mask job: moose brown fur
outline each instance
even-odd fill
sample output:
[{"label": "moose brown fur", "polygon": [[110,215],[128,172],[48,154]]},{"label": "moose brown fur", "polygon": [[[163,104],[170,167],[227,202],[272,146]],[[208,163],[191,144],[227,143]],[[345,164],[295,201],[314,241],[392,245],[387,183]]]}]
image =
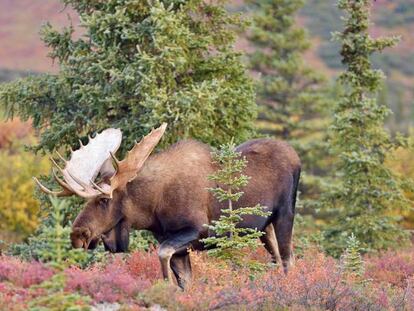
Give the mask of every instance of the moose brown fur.
[{"label": "moose brown fur", "polygon": [[[218,203],[207,189],[217,186],[206,178],[218,169],[212,164],[209,146],[196,141],[190,140],[178,142],[165,151],[149,157],[134,179],[123,187],[114,190],[112,199],[96,197],[90,200],[74,222],[71,237],[73,247],[86,247],[93,248],[101,236],[107,249],[113,252],[127,251],[128,245],[128,236],[131,229],[146,229],[152,232],[160,244],[158,252],[164,277],[171,280],[173,272],[179,286],[184,287],[191,277],[191,267],[188,252],[189,247],[199,250],[203,248],[199,240],[206,237],[208,233],[204,225],[219,217],[220,211],[226,205]],[[259,203],[265,206],[271,213],[270,217],[246,216],[240,226],[256,228],[265,232],[262,241],[274,260],[281,260],[286,270],[291,261],[292,255],[291,237],[295,210],[295,203],[301,165],[296,153],[287,143],[270,139],[257,139],[246,142],[236,149],[249,161],[243,173],[251,177],[242,197],[234,207],[253,206]]]}]

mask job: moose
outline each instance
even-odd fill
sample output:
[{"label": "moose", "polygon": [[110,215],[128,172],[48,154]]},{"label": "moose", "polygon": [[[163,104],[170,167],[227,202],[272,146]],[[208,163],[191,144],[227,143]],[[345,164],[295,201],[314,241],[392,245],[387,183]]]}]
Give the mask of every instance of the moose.
[{"label": "moose", "polygon": [[[132,229],[151,231],[159,243],[158,253],[163,277],[183,288],[191,281],[191,269],[189,249],[203,250],[204,246],[200,240],[208,236],[209,232],[205,225],[219,218],[220,212],[226,205],[217,201],[207,189],[220,186],[207,178],[217,170],[217,164],[212,162],[210,146],[194,140],[179,141],[162,152],[150,155],[163,135],[168,125],[164,124],[152,131],[131,149],[122,161],[118,160],[115,155],[122,141],[122,132],[118,129],[106,129],[71,154],[69,162],[57,153],[66,166],[62,169],[54,159],[50,158],[64,180],[53,170],[56,181],[62,187],[62,191],[51,191],[34,178],[41,190],[49,194],[61,197],[72,195],[77,195],[87,200],[85,207],[74,220],[70,237],[73,248],[94,249],[101,239],[106,249],[112,252],[123,252],[128,250],[129,234]],[[256,228],[264,233],[261,238],[262,243],[270,254],[273,262],[281,262],[286,272],[292,261],[292,235],[297,191],[301,167],[299,157],[292,147],[281,141],[266,138],[247,141],[235,149],[248,161],[243,173],[251,177],[248,184],[243,190],[244,194],[234,207],[253,206],[259,203],[269,212],[269,216],[246,215],[239,225],[248,228]]]}]

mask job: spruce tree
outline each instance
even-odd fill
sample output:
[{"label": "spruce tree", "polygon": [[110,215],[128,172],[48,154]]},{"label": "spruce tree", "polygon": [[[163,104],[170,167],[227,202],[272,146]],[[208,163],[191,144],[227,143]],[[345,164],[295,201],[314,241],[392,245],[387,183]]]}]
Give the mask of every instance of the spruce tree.
[{"label": "spruce tree", "polygon": [[213,220],[211,224],[207,226],[211,235],[201,241],[210,249],[208,253],[213,256],[229,261],[237,265],[246,265],[252,269],[260,268],[260,264],[253,262],[246,262],[245,252],[241,251],[245,248],[256,249],[259,245],[257,239],[264,234],[255,228],[245,228],[239,227],[239,223],[243,220],[243,216],[250,215],[254,215],[266,217],[270,215],[270,212],[266,212],[264,207],[259,204],[253,207],[245,207],[233,208],[233,203],[238,201],[243,194],[243,188],[247,185],[250,178],[242,173],[247,164],[247,160],[241,157],[241,153],[235,151],[235,144],[232,142],[221,146],[219,150],[215,150],[212,154],[213,161],[218,167],[217,172],[209,177],[209,179],[217,182],[218,186],[209,190],[219,202],[224,202],[228,207],[221,209],[221,214],[218,220]]},{"label": "spruce tree", "polygon": [[259,128],[262,133],[281,139],[289,141],[299,153],[303,165],[302,184],[301,191],[306,199],[307,207],[311,203],[310,199],[316,199],[321,191],[322,176],[326,175],[329,170],[325,132],[328,122],[326,110],[329,102],[328,88],[322,75],[305,64],[303,57],[310,45],[307,34],[303,28],[298,27],[295,19],[298,11],[304,4],[304,0],[251,0],[252,7],[255,11],[253,18],[253,27],[248,33],[248,38],[256,49],[250,56],[250,64],[253,71],[259,74],[257,78],[257,102],[259,106]]},{"label": "spruce tree", "polygon": [[199,0],[156,0],[144,1],[122,0],[95,1],[85,0],[61,0],[64,4],[72,7],[80,16],[80,27],[84,34],[79,39],[74,36],[74,27],[68,27],[59,32],[48,24],[41,30],[42,39],[51,50],[50,56],[59,64],[60,70],[57,75],[49,74],[26,78],[13,83],[2,85],[0,89],[0,104],[5,106],[10,117],[16,114],[25,119],[31,119],[35,128],[41,130],[40,142],[36,150],[51,151],[62,146],[77,147],[79,138],[85,142],[87,136],[108,127],[121,128],[125,137],[122,147],[123,152],[149,130],[163,122],[167,122],[169,127],[163,143],[169,144],[183,138],[192,137],[217,146],[234,136],[237,141],[246,139],[250,134],[255,115],[254,91],[251,83],[240,60],[240,55],[232,49],[235,38],[235,28],[244,24],[239,15],[231,15],[224,9],[224,1],[210,3]]},{"label": "spruce tree", "polygon": [[357,278],[362,278],[364,273],[364,262],[362,258],[361,253],[360,243],[352,233],[347,239],[346,244],[346,248],[342,256],[342,266],[345,273],[353,276]]},{"label": "spruce tree", "polygon": [[346,246],[347,238],[352,232],[361,243],[361,248],[366,251],[382,249],[395,246],[404,239],[406,233],[398,224],[398,219],[390,215],[390,211],[408,207],[403,191],[406,182],[393,174],[384,164],[385,159],[392,149],[406,144],[406,139],[393,139],[384,128],[384,122],[390,111],[387,106],[378,104],[377,97],[384,78],[383,72],[372,67],[370,59],[373,53],[381,51],[396,44],[398,37],[372,38],[369,34],[371,0],[339,0],[338,5],[345,13],[343,33],[336,33],[335,37],[342,43],[341,56],[346,69],[339,77],[339,82],[344,86],[344,93],[335,110],[335,117],[332,124],[331,143],[339,159],[337,169],[340,185],[331,190],[325,197],[325,201],[337,217],[329,229],[325,231],[325,246],[331,254],[338,256]]}]

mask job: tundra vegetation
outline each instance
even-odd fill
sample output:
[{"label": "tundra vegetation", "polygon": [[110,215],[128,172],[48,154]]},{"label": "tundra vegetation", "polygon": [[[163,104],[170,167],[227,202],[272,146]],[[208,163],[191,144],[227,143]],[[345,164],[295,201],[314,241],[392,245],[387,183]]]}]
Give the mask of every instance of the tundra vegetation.
[{"label": "tundra vegetation", "polygon": [[[79,14],[83,36],[75,36],[73,25],[58,32],[48,24],[42,30],[42,38],[51,51],[50,55],[60,66],[59,73],[31,76],[0,85],[0,108],[7,118],[19,117],[0,125],[0,239],[0,310],[90,310],[94,307],[123,310],[165,309],[170,310],[410,310],[414,309],[414,249],[409,241],[409,228],[413,228],[411,166],[414,159],[410,140],[398,134],[390,135],[384,125],[388,110],[385,96],[379,94],[383,73],[372,65],[372,55],[397,43],[395,38],[374,38],[369,35],[371,0],[338,0],[338,6],[344,17],[343,31],[335,35],[340,45],[344,68],[336,84],[307,66],[302,59],[309,46],[305,32],[294,19],[303,1],[251,0],[246,4],[253,12],[250,26],[240,15],[227,12],[225,1],[177,0],[138,1],[128,0],[91,1],[87,0],[61,0]],[[29,177],[43,175],[40,182],[52,190],[58,187],[44,155],[59,152],[58,166],[75,154],[69,148],[77,150],[107,128],[119,128],[124,136],[117,157],[129,159],[127,150],[137,150],[133,142],[167,121],[168,128],[158,146],[151,144],[155,156],[146,163],[147,171],[164,154],[176,172],[186,167],[174,159],[171,144],[187,138],[194,138],[205,144],[193,142],[179,143],[177,147],[196,144],[212,166],[205,173],[203,193],[208,194],[222,214],[197,229],[216,233],[205,237],[206,246],[216,246],[205,253],[189,249],[170,258],[159,256],[165,240],[146,231],[130,233],[126,222],[119,221],[106,228],[101,243],[80,225],[85,210],[100,207],[108,214],[118,210],[105,199],[105,193],[111,185],[103,167],[99,178],[89,185],[99,196],[92,198],[81,213],[84,200],[77,198],[54,198],[34,189]],[[256,170],[262,147],[272,145],[272,140],[253,140],[236,148],[230,142],[237,144],[265,135],[287,141],[297,150],[303,162],[304,178],[300,187],[301,197],[296,213],[294,266],[291,239],[296,186],[299,174],[297,165],[288,200],[269,201],[257,196],[257,182],[266,180],[266,170]],[[184,290],[163,280],[167,272],[159,258],[172,260],[177,284],[190,271],[193,277]],[[283,147],[270,171],[281,172],[293,162],[295,153]],[[241,53],[233,49],[238,33],[249,40],[245,67]],[[257,221],[268,218],[267,227],[244,224],[251,217]],[[129,244],[128,253],[112,254],[104,250],[124,251]],[[181,183],[193,184],[194,179],[182,178]],[[218,148],[211,155],[206,145]],[[142,195],[134,204],[146,203]],[[199,167],[192,167],[192,174],[199,172]],[[254,82],[245,69],[250,67]]]}]

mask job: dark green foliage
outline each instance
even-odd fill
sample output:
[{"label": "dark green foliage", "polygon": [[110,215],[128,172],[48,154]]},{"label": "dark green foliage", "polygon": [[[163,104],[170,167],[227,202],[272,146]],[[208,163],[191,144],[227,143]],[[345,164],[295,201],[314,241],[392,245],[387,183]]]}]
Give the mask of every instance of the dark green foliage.
[{"label": "dark green foliage", "polygon": [[253,87],[233,46],[235,38],[234,26],[243,26],[240,16],[227,14],[222,3],[207,3],[200,0],[180,1],[165,0],[144,2],[124,0],[96,1],[82,0],[64,0],[64,4],[71,5],[79,14],[84,34],[80,39],[73,38],[73,27],[68,27],[59,33],[48,24],[42,30],[43,41],[51,48],[50,56],[60,64],[60,74],[26,78],[0,87],[0,104],[5,105],[10,116],[17,114],[25,119],[32,118],[35,128],[43,130],[37,150],[50,151],[63,146],[78,147],[78,138],[85,140],[88,135],[109,127],[121,128],[124,134],[123,151],[152,128],[166,121],[170,125],[163,143],[169,144],[182,138],[193,137],[214,145],[228,140],[234,136],[237,141],[244,140],[250,135],[255,115]]},{"label": "dark green foliage", "polygon": [[252,6],[256,11],[252,28],[249,38],[256,48],[255,52],[251,54],[250,61],[252,69],[260,73],[260,80],[258,84],[258,102],[261,106],[260,120],[266,123],[263,130],[284,139],[291,139],[303,136],[305,130],[309,130],[314,117],[321,109],[322,94],[314,90],[320,88],[323,77],[304,65],[303,54],[309,47],[309,42],[303,29],[295,26],[295,16],[298,10],[303,4],[302,0],[289,1],[279,0],[255,1]]},{"label": "dark green foliage", "polygon": [[345,28],[342,33],[336,33],[335,37],[342,43],[341,56],[347,69],[340,75],[339,80],[345,91],[335,110],[335,118],[332,125],[331,142],[335,152],[340,156],[337,168],[337,176],[341,182],[325,196],[325,202],[336,216],[335,220],[325,232],[325,248],[332,254],[338,256],[346,246],[348,236],[353,233],[361,243],[361,248],[365,251],[380,249],[396,246],[396,242],[402,242],[407,233],[398,226],[398,217],[392,216],[392,211],[408,207],[408,200],[404,197],[403,188],[406,184],[394,175],[384,164],[385,157],[390,150],[406,144],[404,138],[393,140],[384,128],[384,122],[390,111],[386,106],[378,104],[376,99],[384,76],[382,72],[372,68],[370,57],[373,53],[394,45],[399,40],[395,37],[374,39],[368,34],[370,5],[370,0],[339,0],[339,8],[345,11]]},{"label": "dark green foliage", "polygon": [[[209,189],[218,201],[223,202],[227,202],[228,208],[222,210],[219,220],[213,221],[211,225],[207,225],[212,236],[202,240],[207,247],[215,247],[207,251],[210,255],[230,261],[238,265],[242,265],[245,255],[241,250],[245,248],[255,249],[258,245],[257,239],[263,234],[256,229],[238,227],[239,222],[242,221],[244,215],[252,215],[267,216],[270,214],[264,211],[264,207],[259,205],[252,207],[242,207],[237,209],[233,209],[233,202],[237,202],[243,194],[242,190],[248,183],[249,177],[241,173],[247,164],[246,160],[242,158],[240,153],[236,152],[234,142],[221,146],[220,150],[217,150],[212,153],[213,161],[219,166],[219,170],[209,178],[217,182],[220,187]],[[257,268],[257,263],[247,263],[251,267]]]},{"label": "dark green foliage", "polygon": [[150,231],[142,230],[135,230],[130,233],[130,239],[128,251],[133,252],[139,250],[144,251],[148,251],[158,243],[154,236],[153,235]]}]

